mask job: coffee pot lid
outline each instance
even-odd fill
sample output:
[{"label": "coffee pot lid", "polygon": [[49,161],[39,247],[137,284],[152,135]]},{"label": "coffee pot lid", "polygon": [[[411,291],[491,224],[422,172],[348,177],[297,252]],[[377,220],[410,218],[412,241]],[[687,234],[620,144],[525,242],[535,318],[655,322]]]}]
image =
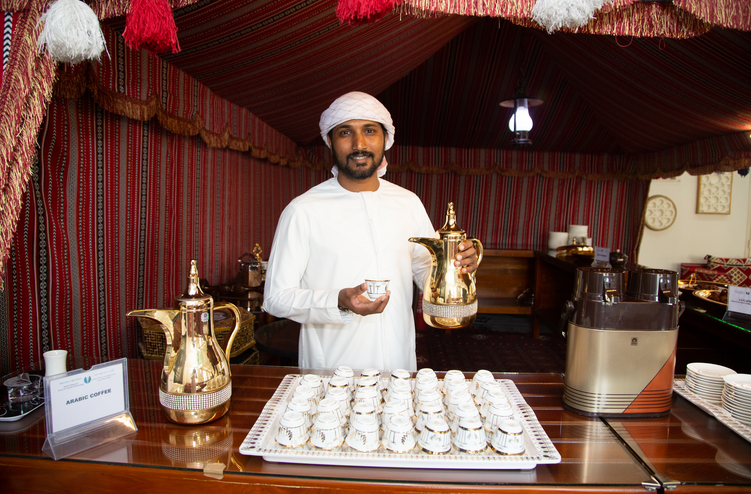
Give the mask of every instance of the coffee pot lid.
[{"label": "coffee pot lid", "polygon": [[446,215],[446,220],[442,228],[436,232],[439,237],[454,235],[465,235],[466,232],[457,225],[456,220],[456,215],[454,209],[454,202],[449,202]]},{"label": "coffee pot lid", "polygon": [[211,296],[204,293],[201,288],[197,267],[197,261],[194,259],[190,261],[187,285],[185,291],[181,296],[176,298],[176,300],[181,306],[186,305],[193,306],[207,304],[213,300]]}]

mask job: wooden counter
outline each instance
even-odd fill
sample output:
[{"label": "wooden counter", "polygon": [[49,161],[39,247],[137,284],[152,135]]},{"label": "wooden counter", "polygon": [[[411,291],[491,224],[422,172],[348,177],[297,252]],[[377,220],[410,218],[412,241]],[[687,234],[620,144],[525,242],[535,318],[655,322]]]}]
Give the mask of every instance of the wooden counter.
[{"label": "wooden counter", "polygon": [[[239,446],[285,374],[301,372],[295,368],[252,366],[233,366],[233,396],[230,414],[212,423],[195,427],[168,424],[158,404],[158,378],[161,362],[131,359],[129,369],[131,410],[139,430],[127,437],[57,462],[40,452],[46,435],[43,414],[17,432],[0,429],[0,486],[3,492],[157,492],[283,492],[304,488],[326,491],[468,492],[508,490],[518,492],[646,492],[644,485],[660,486],[661,479],[682,483],[672,492],[731,492],[751,488],[751,445],[678,396],[673,413],[667,418],[608,422],[580,416],[562,409],[563,380],[556,374],[495,374],[513,380],[562,456],[561,464],[541,465],[529,471],[485,471],[339,467],[274,463],[239,454]],[[222,480],[211,479],[202,472],[204,462],[227,464]]]}]

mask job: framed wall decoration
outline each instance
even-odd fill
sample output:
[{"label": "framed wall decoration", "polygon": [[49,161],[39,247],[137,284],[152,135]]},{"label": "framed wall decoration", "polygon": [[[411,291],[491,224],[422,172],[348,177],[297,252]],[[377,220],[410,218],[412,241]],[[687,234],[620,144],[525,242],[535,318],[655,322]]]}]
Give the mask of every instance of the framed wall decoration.
[{"label": "framed wall decoration", "polygon": [[698,177],[698,186],[696,214],[731,214],[732,171],[724,173],[714,173],[707,175],[702,175]]},{"label": "framed wall decoration", "polygon": [[645,208],[644,217],[644,223],[650,229],[658,231],[667,229],[674,223],[677,215],[677,210],[673,201],[667,197],[662,195],[656,195],[648,198]]}]

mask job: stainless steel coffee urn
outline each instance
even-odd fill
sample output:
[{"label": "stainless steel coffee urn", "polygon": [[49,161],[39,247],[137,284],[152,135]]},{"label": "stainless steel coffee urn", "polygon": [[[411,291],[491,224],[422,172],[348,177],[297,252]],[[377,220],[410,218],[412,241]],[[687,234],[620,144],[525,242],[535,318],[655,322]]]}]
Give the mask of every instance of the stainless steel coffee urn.
[{"label": "stainless steel coffee urn", "polygon": [[[585,267],[577,270],[572,300],[567,302],[564,315],[567,325],[567,353],[565,371],[564,407],[581,415],[611,417],[649,417],[668,415],[671,406],[678,331],[678,320],[683,308],[678,298],[677,273],[665,270],[645,269],[628,272],[610,268]],[[625,277],[628,277],[628,289],[624,291]]]}]

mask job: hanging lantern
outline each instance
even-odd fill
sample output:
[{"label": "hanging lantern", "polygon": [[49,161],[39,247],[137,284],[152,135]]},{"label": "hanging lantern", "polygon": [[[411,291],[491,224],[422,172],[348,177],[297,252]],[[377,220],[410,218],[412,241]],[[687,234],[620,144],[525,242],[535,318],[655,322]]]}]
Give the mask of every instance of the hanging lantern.
[{"label": "hanging lantern", "polygon": [[509,130],[514,134],[514,138],[513,142],[518,145],[529,145],[533,143],[529,137],[529,133],[533,127],[533,121],[529,113],[529,108],[535,106],[542,104],[542,100],[523,97],[517,97],[511,100],[507,100],[500,103],[502,107],[514,108],[514,111],[509,121]]}]

